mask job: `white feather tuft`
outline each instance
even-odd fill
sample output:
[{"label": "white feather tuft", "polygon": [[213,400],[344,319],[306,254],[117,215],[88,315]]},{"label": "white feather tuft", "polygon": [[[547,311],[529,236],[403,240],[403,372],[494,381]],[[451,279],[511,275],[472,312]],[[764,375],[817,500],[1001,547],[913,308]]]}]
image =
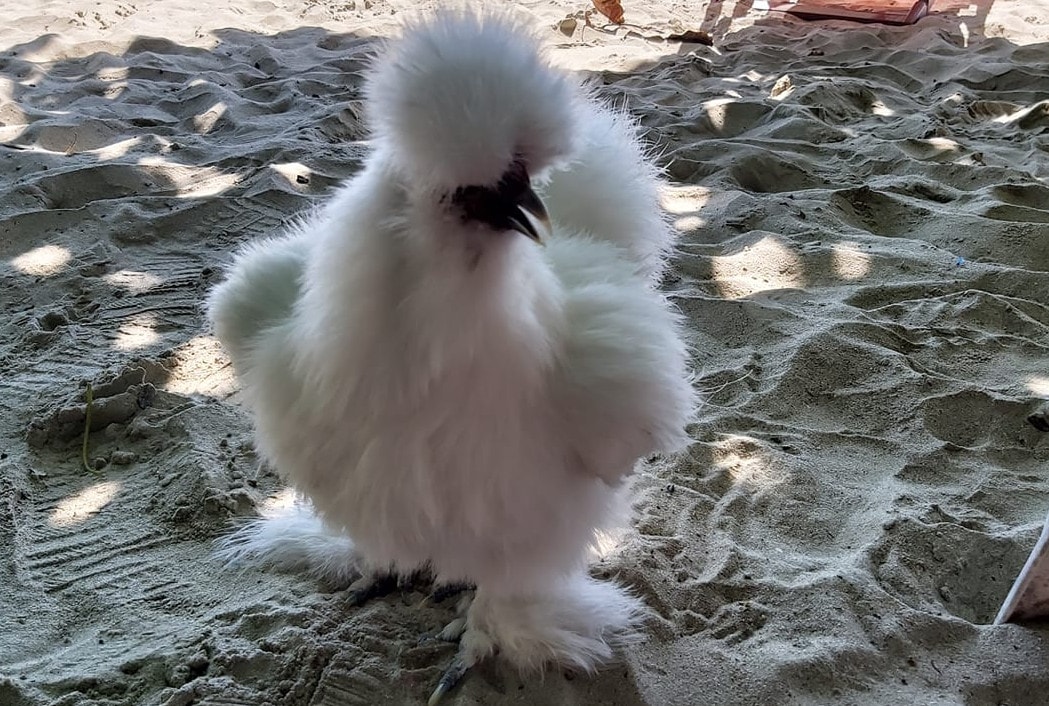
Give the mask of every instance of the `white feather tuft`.
[{"label": "white feather tuft", "polygon": [[242,523],[234,531],[218,540],[215,553],[216,558],[231,567],[241,568],[256,567],[269,567],[291,572],[299,572],[334,586],[346,586],[361,575],[353,543],[350,538],[325,526],[308,502],[300,499],[288,507],[283,507]]},{"label": "white feather tuft", "polygon": [[227,274],[227,278],[210,292],[207,305],[210,320],[215,334],[231,355],[238,373],[243,371],[245,360],[260,332],[287,320],[301,291],[303,272],[308,250],[305,240],[291,236],[253,242],[240,250]]},{"label": "white feather tuft", "polygon": [[446,190],[463,185],[495,184],[513,159],[521,157],[534,175],[571,151],[575,132],[576,84],[563,73],[551,71],[537,49],[538,43],[532,28],[504,14],[478,14],[463,10],[443,10],[432,20],[407,27],[403,38],[380,57],[365,87],[372,130],[404,175],[418,185]]},{"label": "white feather tuft", "polygon": [[552,170],[546,178],[541,192],[551,217],[560,225],[573,228],[626,249],[630,258],[653,285],[662,273],[676,235],[660,205],[660,181],[656,167],[646,156],[648,151],[639,138],[637,124],[629,115],[615,111],[593,100],[577,104],[577,120],[584,126],[578,147],[570,159]]}]

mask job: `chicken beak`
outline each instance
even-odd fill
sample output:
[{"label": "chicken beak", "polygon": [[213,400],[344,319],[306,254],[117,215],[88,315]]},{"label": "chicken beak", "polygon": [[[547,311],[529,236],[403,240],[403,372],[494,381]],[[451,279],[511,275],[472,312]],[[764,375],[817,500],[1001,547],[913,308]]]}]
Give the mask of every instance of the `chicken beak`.
[{"label": "chicken beak", "polygon": [[542,246],[545,240],[551,234],[551,225],[549,216],[543,203],[536,193],[529,187],[524,193],[519,196],[509,216],[509,221],[512,229],[528,237]]}]

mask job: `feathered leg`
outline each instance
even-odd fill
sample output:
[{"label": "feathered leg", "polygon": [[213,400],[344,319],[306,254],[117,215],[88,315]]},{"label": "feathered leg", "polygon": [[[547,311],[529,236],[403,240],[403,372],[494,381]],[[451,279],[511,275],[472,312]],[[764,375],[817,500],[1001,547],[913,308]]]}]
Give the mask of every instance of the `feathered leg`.
[{"label": "feathered leg", "polygon": [[428,703],[433,706],[475,665],[498,649],[501,656],[521,670],[534,670],[551,663],[592,673],[599,665],[612,659],[615,647],[634,641],[646,611],[643,604],[621,587],[580,574],[563,579],[546,592],[523,595],[493,593],[480,587],[469,606],[460,638],[459,650],[443,674]]},{"label": "feathered leg", "polygon": [[431,574],[426,570],[403,573],[369,567],[358,559],[351,537],[334,532],[324,525],[309,503],[300,499],[290,507],[281,509],[261,518],[249,520],[218,541],[215,554],[218,559],[231,566],[261,566],[302,573],[335,587],[346,587],[351,605],[359,606],[374,598],[385,596],[397,590],[421,589],[429,591],[429,598],[437,602],[471,588],[461,584],[442,584],[434,586]]}]

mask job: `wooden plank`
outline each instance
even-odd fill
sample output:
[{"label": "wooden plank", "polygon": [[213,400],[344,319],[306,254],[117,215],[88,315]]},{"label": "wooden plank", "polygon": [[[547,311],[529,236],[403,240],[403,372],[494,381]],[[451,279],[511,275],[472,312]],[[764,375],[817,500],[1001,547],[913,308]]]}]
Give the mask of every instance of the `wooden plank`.
[{"label": "wooden plank", "polygon": [[797,2],[775,2],[770,6],[770,10],[788,13],[804,19],[842,19],[860,22],[874,22],[899,25],[909,25],[928,14],[932,0],[801,0]]},{"label": "wooden plank", "polygon": [[994,622],[996,624],[1049,617],[1049,516],[1042,532],[1025,565],[1020,572],[1001,608]]}]

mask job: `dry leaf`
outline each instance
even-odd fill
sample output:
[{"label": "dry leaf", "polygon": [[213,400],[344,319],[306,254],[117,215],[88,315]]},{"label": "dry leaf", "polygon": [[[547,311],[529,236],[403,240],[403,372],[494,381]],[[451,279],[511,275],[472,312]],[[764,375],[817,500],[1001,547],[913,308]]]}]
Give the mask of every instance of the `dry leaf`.
[{"label": "dry leaf", "polygon": [[594,6],[598,11],[612,22],[616,24],[623,24],[624,20],[624,12],[620,0],[592,0]]}]

